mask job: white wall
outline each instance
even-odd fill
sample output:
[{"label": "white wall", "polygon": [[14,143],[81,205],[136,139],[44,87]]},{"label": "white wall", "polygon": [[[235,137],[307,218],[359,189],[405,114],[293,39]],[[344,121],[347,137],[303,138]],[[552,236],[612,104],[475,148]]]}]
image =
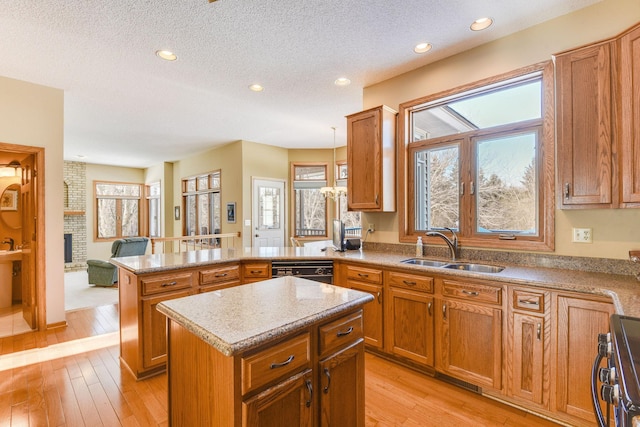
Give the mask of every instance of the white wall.
[{"label": "white wall", "polygon": [[53,324],[65,321],[63,280],[64,276],[63,237],[64,232],[63,221],[63,121],[64,94],[62,90],[47,87],[0,76],[0,141],[7,143],[44,148],[44,178],[40,190],[45,192],[45,260],[40,260],[45,263],[46,299],[46,324]]}]

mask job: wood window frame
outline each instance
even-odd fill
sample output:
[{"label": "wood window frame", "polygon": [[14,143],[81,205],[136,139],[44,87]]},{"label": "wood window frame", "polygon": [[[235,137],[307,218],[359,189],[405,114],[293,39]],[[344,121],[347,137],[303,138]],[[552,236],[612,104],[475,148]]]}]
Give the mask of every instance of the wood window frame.
[{"label": "wood window frame", "polygon": [[[95,242],[100,242],[113,241],[119,239],[130,237],[137,237],[144,236],[147,228],[146,214],[146,203],[144,203],[145,185],[141,183],[108,181],[97,180],[93,181],[94,187],[94,230],[93,237]],[[121,236],[122,224],[121,219],[116,218],[116,236],[103,238],[98,236],[98,217],[99,213],[98,204],[98,199],[107,199],[111,198],[116,200],[116,211],[121,212],[122,200],[126,199],[131,200],[138,200],[138,236]],[[135,185],[140,187],[140,192],[138,197],[99,196],[97,193],[97,186],[106,184],[113,185]]]},{"label": "wood window frame", "polygon": [[324,167],[326,185],[329,185],[328,173],[329,163],[325,162],[290,162],[290,173],[291,215],[292,220],[290,225],[291,229],[291,236],[294,236],[296,240],[301,242],[308,241],[318,240],[318,238],[328,238],[329,234],[329,217],[328,213],[329,209],[329,203],[325,201],[325,231],[324,235],[312,236],[296,236],[296,220],[295,211],[296,207],[295,190],[295,171],[296,167]]},{"label": "wood window frame", "polygon": [[[197,195],[217,193],[220,195],[220,210],[219,214],[220,220],[220,231],[222,231],[222,224],[223,220],[222,213],[222,178],[221,169],[218,169],[207,172],[193,175],[181,178],[181,195],[182,211],[181,228],[183,236],[187,236],[187,224],[188,216],[186,199],[190,196],[195,196],[196,200],[196,208],[195,227],[199,228],[198,201]],[[203,190],[199,188],[199,180],[204,177],[207,177],[207,188]],[[188,182],[195,179],[195,190],[191,191],[188,190]],[[213,187],[213,176],[217,174],[218,176],[219,185],[217,188]],[[207,234],[216,234],[211,228]],[[209,211],[209,218],[212,219],[212,213]],[[202,233],[197,233],[195,234],[199,235]]]},{"label": "wood window frame", "polygon": [[[540,179],[538,190],[539,216],[539,236],[532,238],[519,237],[514,240],[502,240],[496,235],[484,236],[472,233],[472,228],[469,222],[471,217],[471,204],[461,202],[461,226],[465,231],[458,235],[461,246],[497,249],[531,250],[540,251],[553,251],[555,244],[555,230],[554,226],[555,210],[555,128],[554,68],[552,61],[545,61],[513,71],[407,102],[400,105],[398,120],[398,216],[399,241],[403,243],[415,243],[418,236],[424,236],[423,232],[414,230],[413,207],[416,201],[412,193],[414,173],[411,169],[412,162],[409,144],[411,120],[410,113],[418,106],[441,99],[537,72],[542,73],[542,113],[540,146],[538,152],[540,156],[537,166]],[[461,155],[462,162],[459,170],[470,170],[467,163],[468,156]],[[461,139],[459,135],[451,135],[450,140]],[[518,125],[511,125],[512,129]]]}]

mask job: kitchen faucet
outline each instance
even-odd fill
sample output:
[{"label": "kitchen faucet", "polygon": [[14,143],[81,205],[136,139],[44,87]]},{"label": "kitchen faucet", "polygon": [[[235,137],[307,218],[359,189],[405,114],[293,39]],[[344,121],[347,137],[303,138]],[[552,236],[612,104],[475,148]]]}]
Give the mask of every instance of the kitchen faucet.
[{"label": "kitchen faucet", "polygon": [[5,240],[0,243],[5,244],[9,244],[10,248],[9,251],[14,251],[14,240],[13,238],[5,237]]},{"label": "kitchen faucet", "polygon": [[437,231],[431,231],[425,232],[426,236],[436,236],[442,238],[450,249],[451,257],[452,261],[456,261],[458,254],[459,247],[458,246],[458,239],[456,233],[451,229],[447,227],[442,227],[452,233],[452,237],[451,239],[442,233]]}]

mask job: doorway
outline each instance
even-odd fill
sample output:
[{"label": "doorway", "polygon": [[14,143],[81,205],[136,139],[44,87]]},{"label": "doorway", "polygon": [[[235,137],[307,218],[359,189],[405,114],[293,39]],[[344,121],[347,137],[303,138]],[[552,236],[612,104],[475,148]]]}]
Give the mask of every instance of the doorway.
[{"label": "doorway", "polygon": [[46,328],[44,280],[45,275],[44,242],[44,197],[43,186],[41,182],[44,162],[44,148],[0,143],[0,243],[0,264],[4,266],[0,280],[0,293],[4,302],[0,308],[0,335],[5,336],[15,335],[33,330]]},{"label": "doorway", "polygon": [[263,247],[281,247],[285,246],[285,232],[286,228],[285,219],[285,182],[282,180],[276,180],[264,178],[252,178],[252,247],[260,248]]}]

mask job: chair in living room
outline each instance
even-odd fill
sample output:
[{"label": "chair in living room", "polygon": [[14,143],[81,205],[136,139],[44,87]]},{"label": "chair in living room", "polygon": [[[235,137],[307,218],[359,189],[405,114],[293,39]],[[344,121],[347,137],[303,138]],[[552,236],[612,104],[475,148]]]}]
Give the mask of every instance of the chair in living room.
[{"label": "chair in living room", "polygon": [[[107,261],[99,260],[87,260],[88,268],[88,282],[97,286],[113,286],[118,280],[118,272],[116,266]],[[145,237],[134,237],[130,238],[120,239],[114,241],[111,248],[111,258],[120,257],[143,255],[145,254],[149,239]]]}]

